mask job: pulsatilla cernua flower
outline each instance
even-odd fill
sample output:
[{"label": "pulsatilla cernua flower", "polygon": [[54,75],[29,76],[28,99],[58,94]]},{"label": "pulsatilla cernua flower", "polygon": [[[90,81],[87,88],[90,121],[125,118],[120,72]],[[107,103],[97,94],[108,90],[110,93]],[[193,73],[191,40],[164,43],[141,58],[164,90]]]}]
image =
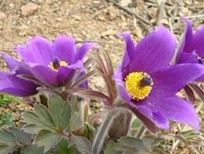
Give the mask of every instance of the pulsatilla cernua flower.
[{"label": "pulsatilla cernua flower", "polygon": [[[193,63],[204,64],[204,24],[200,25],[196,31],[194,32],[193,32],[191,23],[187,18],[183,18],[183,22],[184,20],[186,24],[186,28],[182,38],[181,37],[180,43],[177,54],[175,63]],[[204,81],[204,75],[203,75],[197,80],[200,81]]]},{"label": "pulsatilla cernua flower", "polygon": [[136,44],[130,39],[130,34],[126,33],[122,33],[126,43],[126,48],[122,63],[118,68],[114,75],[118,89],[120,95],[124,101],[128,103],[131,108],[146,117],[146,119],[150,120],[156,125],[161,128],[165,129],[169,128],[169,119],[180,122],[189,124],[195,128],[199,127],[198,119],[195,111],[191,104],[185,100],[176,96],[176,93],[184,87],[187,83],[192,81],[201,75],[203,71],[203,67],[198,64],[183,64],[171,66],[169,64],[173,56],[176,45],[175,39],[172,33],[167,29],[161,25],[150,33],[139,42]]},{"label": "pulsatilla cernua flower", "polygon": [[[74,38],[64,35],[60,35],[55,38],[53,43],[47,39],[41,36],[36,36],[31,39],[26,42],[28,43],[21,45],[17,45],[14,50],[19,54],[22,59],[23,60],[19,61],[3,53],[3,57],[7,63],[12,73],[17,77],[21,76],[21,80],[26,80],[37,86],[42,85],[46,87],[52,88],[58,87],[65,86],[67,82],[71,80],[77,69],[79,74],[83,74],[85,70],[84,71],[83,64],[83,60],[88,50],[95,47],[95,44],[88,42],[83,43],[80,47],[76,47]],[[4,88],[0,88],[0,91],[5,92]],[[22,85],[20,86],[26,87],[28,85],[24,83],[24,86]],[[8,82],[18,82],[16,81],[10,81],[8,78]],[[36,88],[32,88],[35,90],[32,92],[36,91]],[[11,91],[5,91],[9,93]],[[6,87],[6,81],[5,84]],[[0,81],[3,82],[5,81]]]}]

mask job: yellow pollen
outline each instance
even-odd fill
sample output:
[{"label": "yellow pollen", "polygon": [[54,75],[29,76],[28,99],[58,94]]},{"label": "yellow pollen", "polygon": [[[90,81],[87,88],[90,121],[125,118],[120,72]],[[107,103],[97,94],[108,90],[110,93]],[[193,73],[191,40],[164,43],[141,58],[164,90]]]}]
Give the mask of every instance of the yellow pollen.
[{"label": "yellow pollen", "polygon": [[59,64],[55,64],[52,62],[49,63],[51,64],[47,65],[54,70],[59,70],[57,69],[61,66],[67,66],[69,64],[65,61],[59,61]]},{"label": "yellow pollen", "polygon": [[60,66],[67,66],[68,63],[65,61],[60,61]]},{"label": "yellow pollen", "polygon": [[141,100],[148,96],[152,89],[153,83],[152,79],[147,73],[143,72],[133,72],[129,74],[128,74],[125,79],[125,85],[126,89],[128,92],[132,97],[132,99],[137,100]]}]

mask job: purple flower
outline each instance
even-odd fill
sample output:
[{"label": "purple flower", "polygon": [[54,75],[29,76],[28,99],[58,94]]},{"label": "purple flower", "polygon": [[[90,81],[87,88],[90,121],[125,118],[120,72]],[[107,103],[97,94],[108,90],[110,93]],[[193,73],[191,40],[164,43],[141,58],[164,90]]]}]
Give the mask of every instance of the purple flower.
[{"label": "purple flower", "polygon": [[174,54],[175,46],[176,46],[175,39],[172,33],[162,25],[158,27],[139,42],[137,45],[133,43],[128,33],[121,33],[126,42],[126,48],[122,63],[118,68],[114,75],[120,96],[128,103],[128,105],[141,120],[150,130],[152,125],[148,122],[150,122],[159,127],[165,129],[169,128],[169,119],[180,122],[189,124],[198,130],[199,124],[198,119],[196,113],[194,109],[190,103],[176,96],[176,93],[184,87],[187,83],[191,82],[201,75],[203,71],[202,65],[196,64],[183,64],[171,66],[169,64]]},{"label": "purple flower", "polygon": [[6,54],[2,54],[3,57],[7,63],[8,66],[10,70],[10,72],[2,71],[0,71],[0,92],[18,96],[28,96],[36,94],[37,92],[36,88],[39,87],[39,84],[30,80],[30,79],[22,77],[25,76],[23,75],[30,76],[32,75],[27,66],[20,62],[16,59]]},{"label": "purple flower", "polygon": [[17,46],[16,49],[17,53],[21,56],[24,62],[31,67],[31,71],[34,76],[40,81],[45,84],[49,86],[56,87],[64,86],[71,78],[74,72],[78,69],[82,70],[83,68],[83,61],[82,61],[86,54],[89,49],[94,47],[95,45],[92,43],[83,43],[80,48],[76,48],[74,38],[65,36],[66,35],[59,35],[59,36],[55,38],[54,42],[52,43],[48,40],[47,39],[40,36],[36,36],[29,40],[26,44]]},{"label": "purple flower", "polygon": [[37,92],[36,87],[37,89],[38,85],[34,83],[33,82],[22,78],[17,75],[8,72],[2,71],[0,71],[0,92],[5,93],[9,93],[9,94],[23,97],[24,96],[28,96],[36,94]]},{"label": "purple flower", "polygon": [[[179,64],[184,63],[193,63],[204,64],[204,41],[203,43],[204,37],[204,24],[200,25],[196,31],[194,32],[193,32],[191,23],[187,18],[183,18],[183,22],[184,20],[186,24],[186,28],[184,33],[181,39],[176,57],[175,63]],[[204,75],[202,75],[198,80],[199,81],[204,81]],[[202,73],[204,74],[204,72]]]},{"label": "purple flower", "polygon": [[[95,44],[87,42],[82,44],[80,47],[76,47],[74,38],[63,35],[58,35],[55,39],[53,43],[49,41],[49,40],[45,38],[40,36],[36,36],[29,40],[28,40],[26,44],[16,46],[15,50],[19,54],[22,59],[20,61],[9,56],[3,53],[3,57],[7,63],[11,73],[7,74],[12,74],[17,77],[22,79],[18,82],[32,82],[32,84],[37,85],[32,89],[36,92],[36,87],[43,86],[51,88],[64,86],[70,81],[74,78],[77,78],[76,74],[76,70],[79,70],[78,74],[84,74],[85,71],[83,67],[83,60],[86,54],[89,49],[95,47]],[[5,87],[0,87],[0,91],[4,92],[6,85],[10,86],[10,78],[5,81]],[[20,86],[26,90],[28,89],[26,84]],[[5,92],[13,94],[11,91],[8,90]],[[12,86],[15,88],[15,85]],[[3,80],[0,82],[4,82]],[[1,73],[4,74],[4,72]]]}]

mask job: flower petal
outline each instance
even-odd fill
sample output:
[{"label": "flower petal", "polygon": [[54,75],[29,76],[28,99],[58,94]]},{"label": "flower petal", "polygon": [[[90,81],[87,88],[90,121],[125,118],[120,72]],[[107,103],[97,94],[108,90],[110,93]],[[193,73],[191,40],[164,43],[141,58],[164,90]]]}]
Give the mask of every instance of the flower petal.
[{"label": "flower petal", "polygon": [[47,86],[60,86],[62,81],[60,81],[62,80],[58,78],[58,73],[59,72],[55,71],[49,67],[44,65],[37,65],[33,67],[31,71],[32,71],[32,72],[36,78],[37,79],[40,81],[41,81],[41,83],[46,85]]},{"label": "flower petal", "polygon": [[28,80],[26,80],[15,75],[7,72],[1,71],[0,74],[0,92],[6,93],[18,96],[23,96],[21,97],[33,95],[37,93],[37,89],[38,85]]},{"label": "flower petal", "polygon": [[137,110],[142,114],[148,118],[150,120],[157,126],[164,129],[168,129],[169,127],[169,123],[167,118],[159,111],[153,111],[144,106],[139,105],[135,105],[134,102],[129,102],[132,107],[133,107]]},{"label": "flower petal", "polygon": [[83,69],[83,62],[80,60],[79,60],[74,63],[70,65],[66,66],[67,68],[72,69]]},{"label": "flower petal", "polygon": [[191,53],[183,52],[182,52],[179,59],[178,59],[177,63],[198,63],[198,60],[196,54],[192,52]]},{"label": "flower petal", "polygon": [[33,55],[29,50],[28,46],[25,44],[21,45],[17,45],[14,50],[21,56],[24,61],[24,62],[29,63],[29,62],[36,63],[36,61]]},{"label": "flower petal", "polygon": [[191,20],[189,20],[186,18],[182,18],[182,19],[186,24],[185,32],[184,33],[184,37],[182,41],[183,46],[184,47],[180,49],[183,51],[186,52],[190,52],[194,51],[192,49],[191,43],[192,43],[193,32],[192,29],[192,25],[190,21]]},{"label": "flower petal", "polygon": [[7,65],[12,73],[15,73],[17,75],[22,74],[27,75],[31,75],[31,73],[27,66],[23,63],[14,58],[9,55],[5,54],[3,54],[3,57],[7,64]]},{"label": "flower petal", "polygon": [[192,48],[189,49],[191,52],[195,50],[196,52],[197,50],[198,55],[202,57],[204,57],[204,42],[203,44],[204,36],[204,24],[200,25],[202,26],[199,26],[197,30],[193,36],[193,39],[190,47]]},{"label": "flower petal", "polygon": [[176,96],[172,97],[169,97],[161,98],[150,101],[152,102],[147,102],[143,105],[148,108],[153,112],[160,112],[166,117],[175,121],[185,123],[190,125],[196,129],[200,128],[199,127],[199,123],[197,115],[192,105],[188,102]]},{"label": "flower petal", "polygon": [[75,42],[74,38],[63,35],[58,35],[60,36],[56,37],[53,45],[53,58],[60,58],[58,59],[66,61],[68,64],[72,64],[73,63],[76,50],[75,46]]},{"label": "flower petal", "polygon": [[123,36],[124,40],[125,40],[126,46],[125,52],[123,57],[122,68],[126,67],[129,63],[130,62],[130,58],[133,57],[134,57],[135,52],[133,52],[136,45],[134,43],[131,38],[130,33],[126,32],[124,32],[119,35]]},{"label": "flower petal", "polygon": [[11,71],[17,66],[21,64],[21,62],[7,54],[3,53],[5,54],[2,54],[3,59],[6,61],[8,68],[9,66],[10,71]]},{"label": "flower petal", "polygon": [[131,97],[127,91],[124,85],[123,81],[123,77],[122,75],[123,75],[121,70],[121,66],[119,65],[116,72],[114,73],[113,77],[116,83],[117,88],[118,92],[123,99],[127,102],[129,102],[131,99]]},{"label": "flower petal", "polygon": [[139,42],[135,48],[136,49],[130,52],[135,52],[134,56],[130,57],[131,61],[129,67],[130,67],[130,71],[144,71],[149,73],[158,69],[165,66],[169,65],[170,62],[174,54],[175,46],[176,48],[176,43],[175,39],[173,35],[168,29],[161,25],[160,26],[150,33],[143,39]]},{"label": "flower petal", "polygon": [[164,129],[168,129],[169,127],[169,122],[165,115],[159,111],[155,112],[153,112],[152,120],[155,124],[157,126]]},{"label": "flower petal", "polygon": [[82,44],[77,50],[76,54],[75,61],[82,60],[83,60],[83,59],[86,55],[89,49],[96,48],[96,45],[94,43],[88,42],[86,42]]},{"label": "flower petal", "polygon": [[153,88],[149,96],[149,100],[152,97],[171,96],[174,95],[186,85],[186,84],[194,81],[204,73],[204,66],[203,66],[199,64],[177,64],[179,65],[169,66],[171,67],[166,67],[150,74],[150,75],[153,79]]},{"label": "flower petal", "polygon": [[32,62],[41,64],[48,65],[51,61],[51,42],[45,38],[40,36],[36,36],[34,37],[28,41],[26,45],[21,45],[16,47],[16,50],[21,56],[26,63]]},{"label": "flower petal", "polygon": [[[145,114],[140,112],[135,108],[131,107],[130,109],[141,121],[152,133],[156,133],[157,131],[157,129],[155,125],[152,121],[153,120],[150,120],[147,116],[143,115]],[[146,108],[146,111],[150,113],[148,114],[151,114],[151,111]]]}]

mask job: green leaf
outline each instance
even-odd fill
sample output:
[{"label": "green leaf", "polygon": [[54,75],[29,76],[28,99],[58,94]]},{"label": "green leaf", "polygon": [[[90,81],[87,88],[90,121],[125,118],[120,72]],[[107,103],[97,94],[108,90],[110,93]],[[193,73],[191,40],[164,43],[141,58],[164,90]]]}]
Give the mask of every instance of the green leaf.
[{"label": "green leaf", "polygon": [[73,132],[73,131],[77,130],[83,126],[83,120],[81,118],[80,113],[76,112],[75,111],[70,120],[69,127],[68,128],[69,132]]},{"label": "green leaf", "polygon": [[3,111],[5,112],[1,112],[0,115],[1,119],[0,117],[0,127],[2,127],[4,125],[11,125],[14,119],[14,114],[13,116],[12,112],[8,111],[10,112],[7,111]]},{"label": "green leaf", "polygon": [[33,124],[27,124],[23,126],[22,129],[26,132],[30,134],[36,134],[41,130],[44,128],[41,126],[40,127]]},{"label": "green leaf", "polygon": [[0,144],[0,154],[6,154],[10,151],[12,147],[11,147],[8,145],[4,144]]},{"label": "green leaf", "polygon": [[44,154],[44,152],[43,147],[38,147],[34,145],[29,145],[31,146],[26,146],[22,148],[21,153],[22,154]]},{"label": "green leaf", "polygon": [[114,149],[120,152],[123,152],[125,154],[133,153],[138,154],[152,154],[151,145],[150,141],[147,139],[138,139],[131,137],[122,137],[119,141],[115,146]]},{"label": "green leaf", "polygon": [[48,101],[48,109],[51,115],[57,129],[58,130],[60,131],[66,128],[67,127],[68,127],[70,121],[71,115],[71,106],[69,102],[65,102],[60,96],[56,95],[52,95],[52,97],[51,95]]},{"label": "green leaf", "polygon": [[27,145],[31,144],[31,141],[32,139],[30,134],[26,133],[15,127],[9,127],[8,130],[16,136],[17,143],[18,142],[25,144],[23,145]]},{"label": "green leaf", "polygon": [[67,141],[65,140],[61,140],[58,144],[56,148],[55,154],[76,154],[77,151],[76,150],[73,146],[69,146]]},{"label": "green leaf", "polygon": [[94,136],[95,128],[90,124],[86,122],[84,124],[84,135],[87,139],[92,140],[93,136]]},{"label": "green leaf", "polygon": [[55,126],[52,118],[47,108],[41,104],[36,104],[34,108],[35,110],[35,112],[40,118],[45,120],[46,122],[47,120],[47,124],[48,122],[51,126],[52,124],[52,128],[55,128]]},{"label": "green leaf", "polygon": [[54,146],[60,141],[61,137],[60,138],[59,134],[51,132],[52,131],[45,130],[41,130],[37,135],[35,139],[35,144],[39,145],[40,146],[44,146],[44,150],[45,152],[47,151]]},{"label": "green leaf", "polygon": [[35,113],[31,111],[26,111],[23,115],[23,116],[25,120],[28,124],[33,124],[37,126],[39,127],[37,128],[46,129],[51,131],[55,130],[55,129],[52,124],[48,123],[50,122],[45,119],[40,117]]},{"label": "green leaf", "polygon": [[92,149],[91,144],[89,140],[81,136],[77,136],[71,135],[69,142],[69,144],[76,148],[79,152],[83,154],[87,154],[92,153]]},{"label": "green leaf", "polygon": [[111,139],[106,146],[104,153],[105,154],[122,154],[122,152],[119,152],[115,150],[114,149],[115,144]]},{"label": "green leaf", "polygon": [[0,143],[9,143],[7,144],[15,143],[16,142],[16,138],[14,134],[9,131],[5,129],[1,129],[0,132]]}]

